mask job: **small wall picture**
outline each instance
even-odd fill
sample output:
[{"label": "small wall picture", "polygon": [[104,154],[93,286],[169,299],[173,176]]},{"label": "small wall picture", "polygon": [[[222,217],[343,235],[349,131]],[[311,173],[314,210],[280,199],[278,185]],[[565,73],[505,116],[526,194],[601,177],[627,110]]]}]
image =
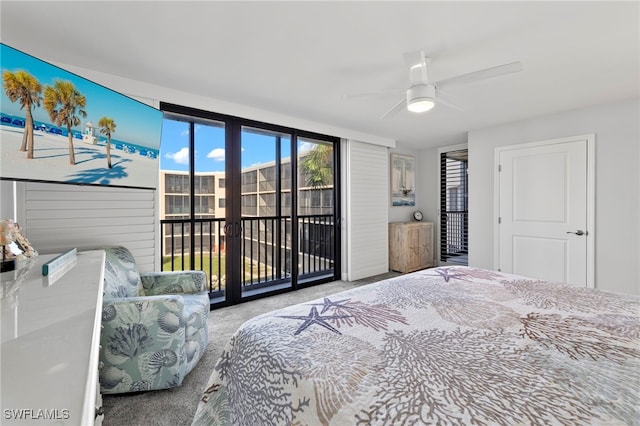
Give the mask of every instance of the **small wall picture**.
[{"label": "small wall picture", "polygon": [[391,154],[391,198],[392,206],[415,206],[415,157],[398,154]]}]

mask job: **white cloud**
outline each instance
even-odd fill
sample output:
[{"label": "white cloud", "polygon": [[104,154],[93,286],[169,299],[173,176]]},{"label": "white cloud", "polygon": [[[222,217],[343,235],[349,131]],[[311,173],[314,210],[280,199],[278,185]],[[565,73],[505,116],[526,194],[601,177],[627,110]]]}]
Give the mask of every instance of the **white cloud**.
[{"label": "white cloud", "polygon": [[188,164],[189,162],[189,149],[185,147],[186,148],[183,148],[177,152],[173,153],[167,153],[165,156],[179,164]]},{"label": "white cloud", "polygon": [[225,160],[225,149],[221,148],[215,148],[207,154],[207,158],[211,158],[215,161],[219,161],[220,162]]},{"label": "white cloud", "polygon": [[302,153],[310,151],[315,148],[315,147],[317,144],[309,142],[301,142],[298,147],[298,153]]}]

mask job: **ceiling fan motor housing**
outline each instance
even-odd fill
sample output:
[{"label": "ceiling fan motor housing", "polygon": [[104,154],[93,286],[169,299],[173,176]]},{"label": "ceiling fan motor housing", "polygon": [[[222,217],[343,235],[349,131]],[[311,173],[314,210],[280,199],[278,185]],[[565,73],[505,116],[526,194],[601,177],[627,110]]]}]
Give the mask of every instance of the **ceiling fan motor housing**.
[{"label": "ceiling fan motor housing", "polygon": [[408,110],[415,112],[424,112],[430,110],[435,105],[435,86],[432,84],[416,84],[409,88],[406,93]]}]

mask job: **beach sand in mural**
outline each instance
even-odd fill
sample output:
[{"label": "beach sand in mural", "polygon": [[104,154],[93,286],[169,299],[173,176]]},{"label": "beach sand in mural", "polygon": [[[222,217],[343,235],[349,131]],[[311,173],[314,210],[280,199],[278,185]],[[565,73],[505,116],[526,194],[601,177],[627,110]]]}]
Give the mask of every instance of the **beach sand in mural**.
[{"label": "beach sand in mural", "polygon": [[128,187],[155,188],[157,184],[158,168],[158,161],[135,153],[128,153],[111,147],[111,170],[107,164],[106,147],[88,144],[78,139],[74,139],[75,165],[69,164],[68,137],[34,130],[34,159],[27,159],[27,151],[19,151],[24,129],[0,125],[0,177],[9,178],[48,181],[59,181],[76,184],[121,186]]}]

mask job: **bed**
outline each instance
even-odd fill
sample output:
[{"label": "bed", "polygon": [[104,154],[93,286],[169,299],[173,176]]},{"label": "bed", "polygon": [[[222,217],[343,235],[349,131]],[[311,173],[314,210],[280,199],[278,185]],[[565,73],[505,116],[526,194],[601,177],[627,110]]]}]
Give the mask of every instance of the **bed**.
[{"label": "bed", "polygon": [[193,425],[308,425],[523,424],[640,424],[640,297],[598,291],[470,267],[441,267],[415,272],[261,315],[244,323],[230,339],[214,369],[193,421]]}]

